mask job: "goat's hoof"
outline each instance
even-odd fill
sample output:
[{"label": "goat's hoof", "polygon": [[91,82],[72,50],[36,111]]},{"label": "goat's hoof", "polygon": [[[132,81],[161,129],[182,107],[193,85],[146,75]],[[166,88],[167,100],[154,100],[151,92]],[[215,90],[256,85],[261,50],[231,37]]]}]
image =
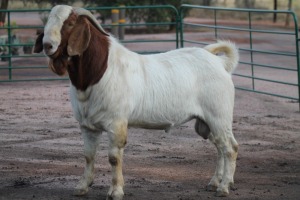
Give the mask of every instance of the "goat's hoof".
[{"label": "goat's hoof", "polygon": [[206,186],[206,191],[212,192],[216,192],[217,190],[217,186],[213,185],[210,185],[210,184]]},{"label": "goat's hoof", "polygon": [[111,187],[107,195],[107,196],[106,200],[122,200],[124,195],[123,189],[121,187],[117,187],[115,188]]},{"label": "goat's hoof", "polygon": [[107,195],[107,196],[106,200],[122,200],[123,199],[123,195],[121,196],[111,195]]},{"label": "goat's hoof", "polygon": [[230,182],[229,185],[229,190],[233,191],[237,190],[237,186],[236,188],[233,182]]},{"label": "goat's hoof", "polygon": [[220,197],[225,197],[229,195],[229,194],[228,190],[217,190],[215,194],[215,196]]},{"label": "goat's hoof", "polygon": [[87,194],[88,190],[88,188],[85,189],[85,188],[81,189],[77,189],[74,191],[74,195],[77,196],[82,196],[86,194]]}]

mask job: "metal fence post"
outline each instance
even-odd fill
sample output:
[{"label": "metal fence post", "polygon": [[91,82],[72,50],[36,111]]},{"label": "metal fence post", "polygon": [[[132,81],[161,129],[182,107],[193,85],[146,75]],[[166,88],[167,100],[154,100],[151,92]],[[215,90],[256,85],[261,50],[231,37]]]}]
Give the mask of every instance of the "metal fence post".
[{"label": "metal fence post", "polygon": [[8,59],[9,75],[9,79],[11,82],[12,78],[12,45],[11,47],[12,43],[12,39],[11,36],[12,38],[11,31],[11,25],[10,12],[7,12],[7,26],[8,42],[9,46],[8,47]]},{"label": "metal fence post", "polygon": [[298,30],[299,30],[297,18],[295,14],[293,13],[292,13],[294,20],[295,25],[295,29],[296,45],[296,50],[297,64],[298,80],[298,96],[299,110],[300,112],[300,44],[299,46],[300,41],[299,34]]},{"label": "metal fence post", "polygon": [[183,19],[182,15],[184,8],[182,5],[180,8],[179,14],[178,12],[179,22],[179,30],[180,34],[179,32],[180,40],[180,47],[183,48],[184,46],[184,37],[183,33],[184,35],[183,27],[184,29],[183,24]]},{"label": "metal fence post", "polygon": [[179,47],[179,32],[181,27],[180,22],[180,16],[178,10],[176,10],[176,26],[175,24],[176,28],[176,49],[180,48]]},{"label": "metal fence post", "polygon": [[252,33],[252,18],[250,10],[248,13],[248,22],[249,32],[250,48],[250,54],[251,66],[252,88],[253,92],[255,89],[255,84],[254,75],[255,77],[254,71],[254,67],[253,62],[254,64],[253,60],[254,62],[253,55],[253,48]]},{"label": "metal fence post", "polygon": [[299,48],[300,39],[298,34],[296,35],[297,39],[297,46],[296,44],[297,51],[296,49],[297,53],[297,58],[298,56],[297,62],[298,78],[298,96],[299,110],[300,112],[300,51],[299,53],[300,49],[299,51],[300,46]]},{"label": "metal fence post", "polygon": [[119,22],[119,10],[117,9],[113,9],[111,10],[112,18],[112,26],[111,31],[113,35],[117,38],[119,37],[119,26],[118,28]]},{"label": "metal fence post", "polygon": [[125,32],[125,28],[124,24],[126,23],[126,14],[125,5],[121,5],[120,7],[119,14],[119,38],[120,40],[124,40]]}]

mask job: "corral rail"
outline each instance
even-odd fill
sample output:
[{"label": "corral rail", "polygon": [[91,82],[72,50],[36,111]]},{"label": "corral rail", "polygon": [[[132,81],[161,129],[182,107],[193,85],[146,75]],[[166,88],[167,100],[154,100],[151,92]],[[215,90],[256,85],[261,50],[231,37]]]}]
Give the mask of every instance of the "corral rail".
[{"label": "corral rail", "polygon": [[[142,53],[157,53],[185,46],[203,46],[214,42],[218,39],[226,39],[234,41],[239,47],[241,58],[239,67],[234,76],[237,90],[238,89],[275,96],[299,102],[300,96],[300,78],[299,38],[297,17],[293,11],[280,11],[249,9],[233,9],[199,6],[183,4],[178,11],[174,6],[167,5],[114,7],[106,7],[86,8],[97,15],[101,12],[108,11],[115,9],[124,10],[142,10],[140,9],[156,10],[169,13],[169,19],[175,19],[175,21],[146,22],[142,21],[135,23],[128,21],[125,23],[115,24],[111,22],[103,24],[103,28],[124,27],[128,30],[133,28],[150,30],[153,34],[143,35],[127,35],[120,41],[126,46],[135,51]],[[33,81],[56,80],[62,80],[53,75],[47,68],[47,64],[44,55],[40,54],[33,54],[29,53],[25,50],[33,46],[36,32],[43,29],[43,22],[37,18],[47,16],[49,9],[37,9],[33,10],[0,10],[7,13],[7,24],[0,28],[1,38],[1,48],[2,52],[0,66],[0,82]],[[267,18],[274,13],[281,15],[290,15],[292,23],[289,27],[271,25],[258,22],[257,18]],[[206,18],[191,19],[182,17],[186,11],[193,9],[205,13]],[[165,34],[157,34],[153,27],[160,27],[167,30],[169,26],[174,26],[176,30]],[[35,20],[29,20],[23,23],[18,21],[18,19],[26,19],[26,15],[30,15],[32,19],[32,14],[36,16]],[[234,20],[228,16],[232,16],[232,13],[239,13],[243,20]]]}]

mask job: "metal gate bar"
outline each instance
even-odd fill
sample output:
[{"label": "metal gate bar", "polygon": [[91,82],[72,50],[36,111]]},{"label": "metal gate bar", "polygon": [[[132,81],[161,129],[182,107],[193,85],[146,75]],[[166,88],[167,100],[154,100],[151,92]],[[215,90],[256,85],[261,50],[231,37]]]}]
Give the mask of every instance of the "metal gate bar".
[{"label": "metal gate bar", "polygon": [[[7,52],[6,55],[0,55],[1,59],[8,60],[5,62],[0,62],[0,82],[15,82],[32,81],[36,81],[63,80],[68,80],[68,78],[58,78],[49,71],[47,78],[42,77],[37,77],[23,78],[25,77],[20,78],[16,77],[14,73],[18,73],[21,70],[41,70],[49,68],[45,65],[33,65],[27,66],[14,64],[13,61],[23,58],[26,59],[28,58],[28,63],[33,58],[44,58],[46,61],[46,57],[42,54],[33,54],[27,55],[23,54],[17,55],[13,55],[12,50],[14,47],[27,46],[34,46],[33,40],[31,43],[23,43],[14,44],[11,39],[13,35],[12,32],[17,30],[23,29],[27,30],[38,29],[43,29],[45,25],[16,25],[18,26],[12,24],[11,15],[18,13],[49,13],[51,9],[21,9],[23,10],[15,9],[11,9],[7,10],[0,10],[0,12],[7,12],[7,24],[0,28],[1,33],[0,35],[3,36],[7,35],[7,43],[1,44],[1,47],[7,48]],[[163,43],[167,43],[173,45],[169,50],[174,49],[179,47],[179,27],[177,26],[179,19],[179,15],[177,10],[174,6],[168,5],[153,5],[151,6],[138,6],[116,7],[92,7],[86,8],[87,10],[94,11],[98,12],[109,11],[113,9],[123,9],[130,10],[142,9],[157,10],[161,9],[161,12],[167,11],[177,20],[174,22],[167,21],[153,22],[145,22],[131,23],[121,24],[115,25],[111,23],[107,24],[102,24],[103,28],[110,28],[114,26],[137,27],[145,27],[146,29],[154,26],[159,27],[164,27],[174,25],[175,29],[174,36],[170,37],[167,39],[153,39],[149,38],[137,39],[128,39],[120,40],[121,43],[129,45],[132,44],[144,43],[146,47],[142,50],[135,51],[142,54],[157,53],[163,52],[159,46]],[[157,50],[151,50],[147,49],[148,44],[152,45],[152,44],[157,44]],[[37,36],[33,36],[34,40]]]},{"label": "metal gate bar", "polygon": [[[195,22],[185,22],[183,17],[181,17],[180,27],[181,47],[188,45],[198,45],[203,46],[211,43],[204,40],[200,40],[186,39],[185,36],[187,35],[185,29],[188,28],[201,32],[201,30],[207,29],[211,29],[214,33],[215,40],[220,39],[220,31],[224,30],[229,31],[235,31],[243,33],[248,33],[249,41],[249,48],[239,48],[240,52],[248,53],[250,57],[250,61],[240,61],[239,64],[250,66],[251,75],[247,75],[236,72],[234,76],[247,79],[251,79],[252,83],[251,88],[247,88],[237,85],[236,88],[239,89],[258,93],[265,94],[288,99],[299,101],[300,97],[300,78],[299,44],[298,25],[297,18],[294,12],[288,11],[256,10],[258,9],[232,9],[215,7],[199,6],[183,4],[180,9],[181,16],[184,11],[188,9],[194,9],[202,11],[211,11],[212,15],[211,19],[214,20],[210,23]],[[255,49],[253,45],[253,33],[277,35],[284,35],[292,37],[295,42],[295,47],[293,52],[288,52],[267,50]],[[278,30],[258,29],[253,27],[253,15],[258,13],[260,14],[273,13],[291,15],[295,27],[291,30],[286,29],[284,30]],[[255,75],[255,71],[256,67],[294,72],[298,74],[296,82],[285,81],[259,77]],[[248,27],[240,27],[229,25],[219,25],[218,13],[223,11],[230,12],[242,12],[247,14],[248,18],[244,25],[245,26],[248,22]],[[269,92],[265,90],[256,89],[256,85],[257,81],[262,81],[272,83],[281,84],[298,88],[298,93],[294,96]],[[291,59],[295,59],[296,66],[295,68],[279,65],[276,63],[260,63],[255,61],[254,54],[260,54],[266,56],[272,55],[273,56],[284,56],[291,57]]]},{"label": "metal gate bar", "polygon": [[[175,44],[173,48],[183,47],[185,45],[198,45],[203,46],[208,44],[209,42],[205,40],[200,40],[186,39],[185,36],[190,34],[185,31],[185,27],[197,29],[213,29],[214,39],[219,39],[223,31],[236,31],[248,34],[249,40],[249,47],[239,48],[240,52],[245,54],[249,54],[251,60],[247,61],[241,60],[240,64],[244,66],[250,66],[251,71],[250,75],[243,74],[236,72],[233,76],[247,80],[251,79],[251,87],[247,88],[239,85],[235,86],[238,89],[280,97],[297,101],[300,99],[300,68],[299,43],[300,43],[297,18],[294,12],[288,11],[257,10],[251,9],[232,9],[212,7],[199,6],[183,4],[179,10],[172,6],[167,5],[141,6],[113,7],[103,7],[87,8],[88,10],[97,12],[102,11],[108,11],[114,9],[166,9],[172,12],[172,16],[177,20],[174,22],[167,21],[144,23],[146,22],[120,24],[116,25],[112,24],[107,24],[101,25],[105,28],[109,28],[114,26],[139,27],[166,26],[175,25],[174,37],[170,39],[125,39],[120,41],[125,45],[144,43],[147,50],[147,45],[151,45],[156,42],[161,48],[163,43]],[[7,43],[1,44],[1,48],[7,48],[7,54],[0,57],[7,60],[7,64],[2,64],[5,62],[0,62],[0,82],[32,81],[65,80],[69,78],[58,78],[54,75],[49,77],[38,77],[34,76],[27,78],[19,78],[14,74],[24,70],[30,70],[34,71],[47,69],[47,66],[39,64],[19,65],[14,64],[15,60],[28,58],[28,63],[35,59],[43,59],[46,57],[42,54],[18,55],[13,55],[13,49],[22,46],[32,46],[33,42],[14,43],[12,39],[14,30],[22,29],[26,30],[37,29],[42,29],[44,25],[14,25],[12,19],[12,13],[48,13],[51,9],[37,9],[33,10],[0,10],[7,13],[7,24],[0,28],[0,33],[7,32],[0,35],[7,35]],[[295,42],[295,46],[294,50],[289,52],[281,51],[268,50],[256,48],[253,44],[255,34],[268,34],[276,36],[281,35],[293,38]],[[293,30],[287,29],[272,30],[268,29],[259,29],[254,26],[255,22],[252,17],[258,13],[273,13],[291,15],[294,26]],[[243,12],[248,16],[247,23],[243,26],[222,25],[219,20],[218,15],[221,11],[234,12]],[[266,68],[272,70],[280,70],[297,74],[297,82],[289,81],[275,80],[268,78],[257,76],[256,72],[258,68]],[[187,9],[196,9],[213,12],[212,23],[185,22],[182,16]],[[265,90],[257,89],[257,81],[263,82],[287,85],[285,86],[297,87],[298,94],[294,96],[269,92]],[[266,63],[257,62],[255,58],[257,54],[266,56],[275,56],[288,57],[295,59],[296,67],[284,66],[274,62]],[[160,49],[157,51],[139,51],[139,53],[147,54],[150,53],[158,53],[164,51]]]}]

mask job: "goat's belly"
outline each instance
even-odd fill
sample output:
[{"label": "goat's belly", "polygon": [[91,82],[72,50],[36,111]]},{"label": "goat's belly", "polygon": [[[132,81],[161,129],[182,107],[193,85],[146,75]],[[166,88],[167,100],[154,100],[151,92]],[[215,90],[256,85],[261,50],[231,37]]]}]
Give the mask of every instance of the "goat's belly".
[{"label": "goat's belly", "polygon": [[134,119],[129,119],[128,124],[129,127],[133,127],[140,128],[149,129],[164,130],[167,132],[173,127],[175,127],[185,123],[193,119],[193,115],[186,115],[183,117],[182,115],[181,117],[177,116],[179,118],[168,118],[160,119],[162,118],[150,119],[141,119],[143,118],[132,120]]},{"label": "goat's belly", "polygon": [[171,123],[152,123],[146,122],[137,121],[133,122],[129,122],[128,126],[131,127],[147,129],[150,129],[163,130],[167,131],[173,126],[175,125]]}]

